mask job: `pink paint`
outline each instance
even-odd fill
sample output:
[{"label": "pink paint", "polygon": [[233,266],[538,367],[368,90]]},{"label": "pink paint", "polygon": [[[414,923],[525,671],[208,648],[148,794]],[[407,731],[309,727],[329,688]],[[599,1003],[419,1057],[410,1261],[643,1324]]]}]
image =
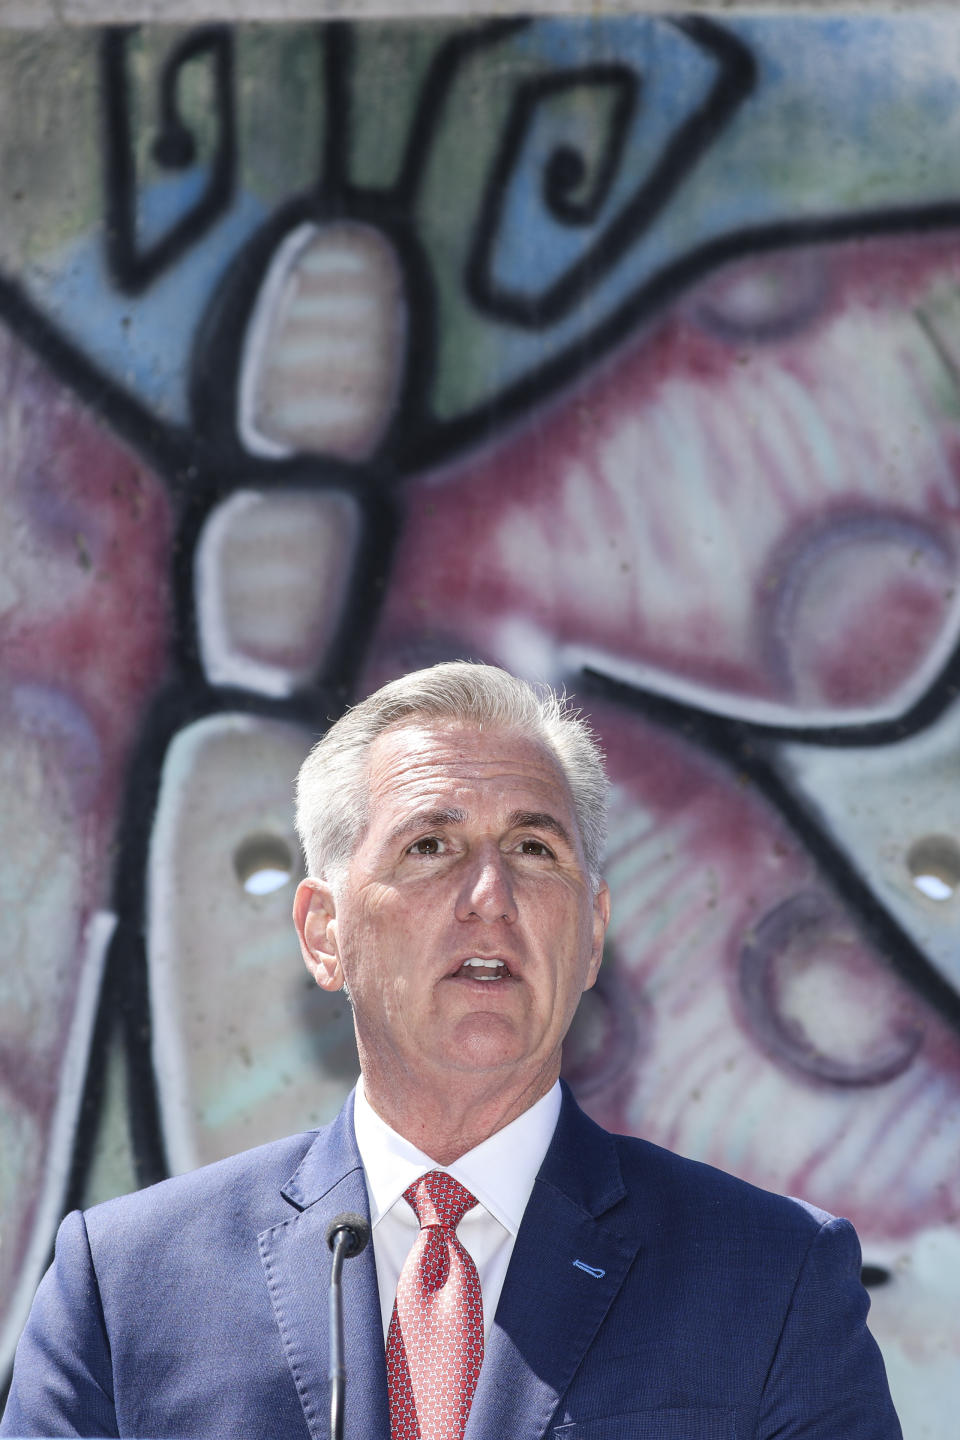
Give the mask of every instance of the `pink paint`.
[{"label": "pink paint", "polygon": [[170,621],[167,582],[171,527],[167,497],[160,481],[98,422],[21,346],[4,334],[0,339],[0,400],[6,435],[0,466],[4,526],[0,539],[0,739],[5,799],[0,821],[7,885],[0,978],[6,997],[0,1016],[0,1124],[4,1129],[4,1197],[16,1197],[16,1210],[0,1215],[4,1237],[0,1258],[0,1331],[14,1297],[37,1225],[57,1218],[42,1209],[56,1203],[69,1167],[72,1135],[52,1129],[58,1104],[78,1103],[81,1076],[64,1072],[86,972],[84,958],[93,912],[110,906],[117,819],[131,751],[145,707],[165,671]]},{"label": "pink paint", "polygon": [[[406,522],[366,683],[445,655],[485,657],[540,678],[570,678],[580,662],[736,714],[770,713],[791,724],[896,715],[920,695],[959,633],[960,474],[950,298],[960,273],[951,238],[847,245],[742,263],[706,281],[645,333],[498,443],[408,484]],[[608,864],[614,899],[611,968],[587,1003],[567,1063],[596,1118],[851,1216],[868,1239],[908,1237],[956,1216],[960,1199],[960,1041],[900,980],[780,816],[739,778],[686,741],[609,707],[594,712],[618,788]]]},{"label": "pink paint", "polygon": [[[869,1237],[901,1238],[930,1225],[949,1222],[960,1204],[960,1040],[914,995],[865,937],[798,840],[761,796],[679,737],[605,708],[593,712],[617,788],[607,866],[613,889],[612,951],[616,985],[643,1021],[616,1073],[607,1055],[608,1079],[584,1097],[593,1115],[614,1130],[630,1131],[738,1173],[760,1185],[804,1196],[853,1219]],[[765,920],[801,897],[813,898],[828,919],[815,927],[796,926],[769,955],[775,969],[766,1018],[744,1000],[744,966]]]},{"label": "pink paint", "polygon": [[[943,241],[844,246],[816,253],[817,286],[798,257],[799,284],[818,299],[808,314],[778,292],[775,303],[791,317],[782,334],[751,311],[758,338],[725,330],[719,318],[729,275],[709,279],[645,335],[501,442],[408,485],[407,518],[380,646],[391,655],[413,635],[442,646],[451,635],[509,660],[505,631],[519,619],[537,635],[557,674],[574,660],[666,690],[693,686],[706,705],[731,710],[763,704],[784,718],[894,715],[915,700],[959,629],[960,482],[956,461],[958,399],[947,352],[960,345],[944,295],[960,278],[960,260]],[[774,263],[761,260],[734,267],[742,275]],[[783,597],[802,590],[802,602],[783,612]],[[777,257],[781,292],[791,269]],[[809,547],[819,535],[820,560]]]}]

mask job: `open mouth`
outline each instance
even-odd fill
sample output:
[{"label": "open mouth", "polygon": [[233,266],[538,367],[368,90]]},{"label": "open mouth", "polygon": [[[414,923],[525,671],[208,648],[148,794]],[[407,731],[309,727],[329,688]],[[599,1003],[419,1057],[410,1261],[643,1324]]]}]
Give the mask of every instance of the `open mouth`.
[{"label": "open mouth", "polygon": [[512,973],[506,963],[502,959],[492,958],[470,957],[460,965],[451,978],[464,978],[486,982],[492,982],[512,978]]}]

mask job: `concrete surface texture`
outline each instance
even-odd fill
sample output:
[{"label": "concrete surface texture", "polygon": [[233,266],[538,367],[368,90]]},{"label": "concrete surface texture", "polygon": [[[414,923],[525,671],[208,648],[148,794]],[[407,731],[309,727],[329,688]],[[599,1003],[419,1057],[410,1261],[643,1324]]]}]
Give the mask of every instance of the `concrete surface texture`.
[{"label": "concrete surface texture", "polygon": [[[602,735],[616,789],[608,866],[615,916],[601,981],[585,1002],[564,1061],[569,1080],[597,1118],[852,1217],[861,1231],[873,1315],[908,1440],[953,1436],[960,1376],[960,16],[936,9],[702,13],[360,20],[329,25],[291,4],[255,7],[260,23],[106,26],[119,6],[3,6],[0,34],[0,888],[0,1365],[4,1370],[63,1210],[331,1117],[357,1067],[347,1006],[310,986],[288,920],[300,867],[290,821],[291,779],[312,738],[353,698],[400,671],[451,656],[485,657],[572,691]],[[210,4],[162,10],[191,21],[226,14]]]},{"label": "concrete surface texture", "polygon": [[[518,7],[507,0],[0,0],[0,24],[20,29],[60,25],[163,23],[290,21],[345,18],[408,18],[504,15],[518,13]],[[589,16],[624,13],[675,14],[703,13],[736,14],[791,13],[795,14],[949,12],[953,0],[849,0],[838,6],[835,0],[688,0],[681,5],[668,0],[529,0],[522,8],[523,14],[565,14]]]}]

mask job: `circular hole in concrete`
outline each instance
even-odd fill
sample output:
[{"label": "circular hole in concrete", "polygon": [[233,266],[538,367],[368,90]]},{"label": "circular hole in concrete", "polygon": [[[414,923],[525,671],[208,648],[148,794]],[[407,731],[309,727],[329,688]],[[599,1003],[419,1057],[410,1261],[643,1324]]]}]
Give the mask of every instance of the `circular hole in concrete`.
[{"label": "circular hole in concrete", "polygon": [[246,838],[237,848],[234,854],[234,868],[241,885],[248,894],[259,896],[275,892],[288,884],[293,875],[294,861],[290,846],[280,837],[267,834],[258,834]]},{"label": "circular hole in concrete", "polygon": [[917,890],[928,898],[942,902],[952,899],[960,890],[960,844],[951,837],[942,835],[926,836],[914,844],[907,855],[907,866],[913,883]]}]

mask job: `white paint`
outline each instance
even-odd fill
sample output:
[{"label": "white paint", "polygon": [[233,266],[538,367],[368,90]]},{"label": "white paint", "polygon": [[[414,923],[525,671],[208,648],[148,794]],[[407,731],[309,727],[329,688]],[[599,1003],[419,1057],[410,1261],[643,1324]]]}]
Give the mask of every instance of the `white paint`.
[{"label": "white paint", "polygon": [[76,1133],[107,952],[116,926],[116,914],[102,910],[93,912],[87,924],[77,962],[78,980],[57,1088],[57,1103],[45,1144],[45,1164],[28,1248],[19,1269],[15,1290],[6,1307],[0,1329],[0,1373],[7,1372],[40,1279],[48,1263],[53,1238],[61,1218],[74,1149]]},{"label": "white paint", "polygon": [[575,673],[583,669],[592,669],[607,677],[714,714],[734,717],[759,724],[798,727],[813,731],[823,728],[856,727],[894,718],[908,709],[935,681],[951,652],[952,632],[945,631],[922,665],[899,693],[895,707],[886,702],[870,706],[831,707],[822,705],[799,708],[793,703],[758,699],[677,676],[624,654],[589,645],[570,645],[559,647],[559,662],[564,673]]},{"label": "white paint", "polygon": [[196,548],[195,571],[199,646],[205,674],[211,683],[249,689],[274,698],[287,697],[317,674],[339,622],[360,532],[360,518],[356,501],[345,492],[317,490],[249,490],[236,491],[211,513]]},{"label": "white paint", "polygon": [[960,986],[960,889],[939,885],[950,893],[934,893],[934,875],[913,876],[909,859],[912,848],[930,837],[953,837],[960,845],[960,705],[956,705],[924,732],[887,746],[841,749],[793,744],[779,748],[779,762],[784,778],[844,850],[881,902],[888,907],[922,950],[954,986]]},{"label": "white paint", "polygon": [[238,398],[238,430],[242,443],[251,454],[272,458],[284,458],[292,453],[292,448],[261,433],[253,419],[256,406],[256,391],[260,370],[260,357],[266,345],[273,318],[283,299],[284,292],[289,283],[289,270],[317,232],[317,226],[310,222],[297,227],[286,236],[274,256],[253,308],[245,337]]},{"label": "white paint", "polygon": [[302,962],[290,915],[293,887],[302,871],[300,866],[269,894],[249,893],[237,868],[237,856],[264,836],[272,837],[294,857],[300,851],[292,827],[292,792],[297,771],[315,736],[309,728],[240,713],[207,717],[181,730],[171,743],[164,764],[147,869],[147,953],[154,1061],[164,1142],[173,1173],[180,1173],[295,1130],[327,1122],[336,1114],[357,1074],[349,1006],[341,997],[324,995],[312,982]]},{"label": "white paint", "polygon": [[374,453],[394,411],[401,378],[407,326],[402,273],[391,243],[377,228],[357,222],[338,221],[322,224],[304,223],[294,228],[277,247],[252,311],[243,346],[238,399],[238,432],[249,453],[275,458],[301,453],[327,455],[347,461],[367,460]]},{"label": "white paint", "polygon": [[960,1406],[960,1328],[957,1323],[957,1296],[960,1292],[960,1236],[954,1228],[937,1227],[897,1242],[861,1235],[865,1264],[882,1266],[890,1272],[890,1282],[871,1291],[870,1328],[881,1345],[893,1399],[911,1440],[929,1440],[946,1435],[945,1418]]}]

